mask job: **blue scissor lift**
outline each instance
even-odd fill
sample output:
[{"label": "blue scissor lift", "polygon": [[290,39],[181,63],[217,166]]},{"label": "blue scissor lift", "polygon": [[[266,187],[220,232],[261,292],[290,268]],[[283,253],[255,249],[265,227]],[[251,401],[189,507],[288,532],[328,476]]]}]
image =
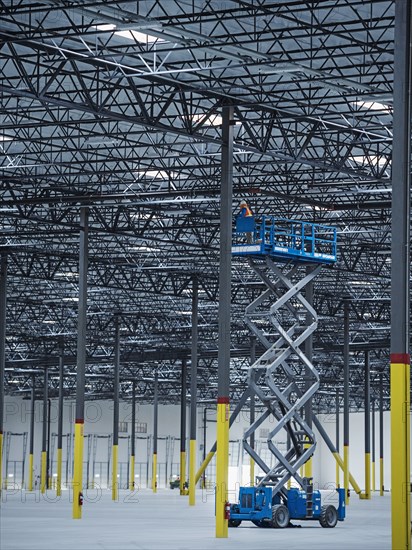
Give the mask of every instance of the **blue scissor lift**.
[{"label": "blue scissor lift", "polygon": [[[344,489],[338,489],[338,506],[322,503],[320,492],[313,489],[312,478],[301,477],[299,470],[313,455],[316,445],[315,435],[303,417],[301,411],[319,388],[319,376],[312,363],[302,350],[303,344],[317,328],[317,314],[302,292],[305,287],[317,276],[323,264],[333,264],[336,260],[336,228],[300,221],[265,216],[258,222],[252,217],[238,219],[233,237],[232,254],[236,256],[246,256],[250,266],[264,284],[265,289],[245,310],[245,323],[267,351],[248,368],[249,395],[256,397],[264,408],[244,435],[243,447],[264,473],[255,487],[241,487],[238,502],[230,505],[229,527],[237,527],[245,519],[260,527],[288,527],[291,519],[306,520],[318,520],[323,527],[333,527],[345,518],[345,500]],[[266,419],[275,419],[274,427],[268,435],[267,446],[275,458],[274,465],[269,466],[249,443],[250,438]],[[283,453],[275,443],[283,430],[288,434],[291,444]],[[287,488],[287,483],[292,477],[300,487]],[[305,270],[301,270],[301,263],[310,266]]]}]

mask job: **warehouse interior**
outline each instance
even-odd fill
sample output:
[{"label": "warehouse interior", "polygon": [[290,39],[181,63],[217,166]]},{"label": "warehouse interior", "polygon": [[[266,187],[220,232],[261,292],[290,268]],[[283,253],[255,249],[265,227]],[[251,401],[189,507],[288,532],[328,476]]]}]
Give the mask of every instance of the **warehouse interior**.
[{"label": "warehouse interior", "polygon": [[[249,548],[254,544],[293,548],[364,548],[406,550],[411,548],[410,486],[410,263],[411,81],[412,7],[409,0],[133,0],[4,0],[0,2],[0,436],[1,548],[5,550],[59,548]],[[242,509],[244,496],[273,495],[250,513]],[[291,503],[292,495],[305,504],[302,518]],[[284,526],[273,510],[287,514]]]}]

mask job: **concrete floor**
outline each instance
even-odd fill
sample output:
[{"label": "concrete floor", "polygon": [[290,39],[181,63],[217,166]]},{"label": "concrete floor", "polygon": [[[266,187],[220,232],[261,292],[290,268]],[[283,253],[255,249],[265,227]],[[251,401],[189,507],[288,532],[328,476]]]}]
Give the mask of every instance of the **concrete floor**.
[{"label": "concrete floor", "polygon": [[278,530],[258,528],[247,522],[236,528],[229,529],[229,537],[225,539],[215,539],[214,497],[211,492],[198,491],[196,507],[188,507],[188,497],[181,497],[176,490],[159,490],[156,495],[145,488],[132,497],[125,491],[121,491],[118,503],[111,501],[111,493],[105,490],[100,494],[91,490],[86,497],[81,520],[72,520],[69,493],[65,490],[61,499],[53,502],[55,492],[50,491],[49,500],[36,495],[18,491],[3,491],[1,509],[0,550],[84,550],[104,549],[123,550],[135,549],[146,550],[186,550],[230,549],[273,548],[293,550],[331,550],[390,549],[390,494],[380,497],[376,494],[370,502],[352,496],[345,523],[339,523],[335,529],[322,529],[318,522],[302,522],[302,528]]}]

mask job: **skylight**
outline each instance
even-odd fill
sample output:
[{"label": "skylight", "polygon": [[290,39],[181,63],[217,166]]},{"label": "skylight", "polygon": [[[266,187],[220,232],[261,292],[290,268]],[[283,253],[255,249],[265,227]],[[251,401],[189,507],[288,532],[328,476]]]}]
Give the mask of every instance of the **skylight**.
[{"label": "skylight", "polygon": [[139,42],[144,43],[165,42],[166,40],[149,34],[138,31],[132,30],[123,30],[121,31],[116,31],[115,34],[122,37],[132,40],[135,40]]},{"label": "skylight", "polygon": [[382,156],[378,157],[376,155],[366,156],[361,155],[359,156],[355,156],[353,157],[353,161],[359,164],[369,164],[381,166],[385,166],[388,162],[388,158],[386,156]]},{"label": "skylight", "polygon": [[93,27],[98,30],[101,31],[105,32],[106,31],[112,31],[116,29],[116,25],[114,24],[101,24],[99,25],[94,25]]},{"label": "skylight", "polygon": [[374,110],[390,112],[391,108],[389,105],[388,105],[373,101],[355,101],[354,105],[362,109],[370,110]]},{"label": "skylight", "polygon": [[[143,43],[166,42],[165,39],[154,36],[147,33],[131,29],[121,30],[114,30],[118,27],[114,24],[101,24],[92,26],[97,30],[103,32],[114,32],[115,35],[125,38]],[[123,25],[119,26],[122,27]]]},{"label": "skylight", "polygon": [[177,178],[180,176],[179,172],[160,170],[149,170],[145,171],[141,171],[135,172],[135,175],[139,178],[144,177],[158,179],[163,180],[167,180],[170,178]]}]

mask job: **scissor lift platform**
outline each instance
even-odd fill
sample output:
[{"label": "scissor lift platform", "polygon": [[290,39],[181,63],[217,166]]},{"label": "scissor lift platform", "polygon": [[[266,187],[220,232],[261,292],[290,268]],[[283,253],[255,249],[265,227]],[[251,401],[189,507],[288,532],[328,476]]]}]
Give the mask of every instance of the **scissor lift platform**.
[{"label": "scissor lift platform", "polygon": [[269,216],[263,216],[260,222],[251,217],[237,218],[232,241],[232,254],[236,256],[272,256],[278,260],[287,262],[291,260],[295,262],[330,264],[336,262],[337,256],[337,241],[336,228],[324,225]]},{"label": "scissor lift platform", "polygon": [[[239,502],[230,506],[229,526],[235,527],[245,520],[249,520],[259,527],[287,527],[290,519],[318,519],[323,527],[333,527],[345,517],[344,502],[344,490],[339,490],[339,509],[331,505],[322,506],[319,491],[313,491],[312,479],[301,476],[301,468],[313,456],[316,446],[315,433],[303,412],[320,386],[319,374],[306,353],[304,343],[317,329],[318,317],[305,289],[320,272],[323,264],[333,264],[336,260],[336,228],[308,222],[264,216],[260,222],[250,216],[237,219],[232,245],[232,255],[246,256],[250,267],[262,282],[263,290],[245,309],[245,323],[266,350],[248,369],[247,382],[249,395],[260,401],[261,409],[243,436],[243,447],[263,473],[256,487],[240,487]],[[251,443],[251,438],[268,418],[273,422],[267,438],[267,447],[276,460],[269,463]],[[282,436],[289,435],[290,445],[284,450],[276,444]],[[299,488],[288,489],[287,485],[292,477]],[[306,269],[301,265],[309,264]]]}]

